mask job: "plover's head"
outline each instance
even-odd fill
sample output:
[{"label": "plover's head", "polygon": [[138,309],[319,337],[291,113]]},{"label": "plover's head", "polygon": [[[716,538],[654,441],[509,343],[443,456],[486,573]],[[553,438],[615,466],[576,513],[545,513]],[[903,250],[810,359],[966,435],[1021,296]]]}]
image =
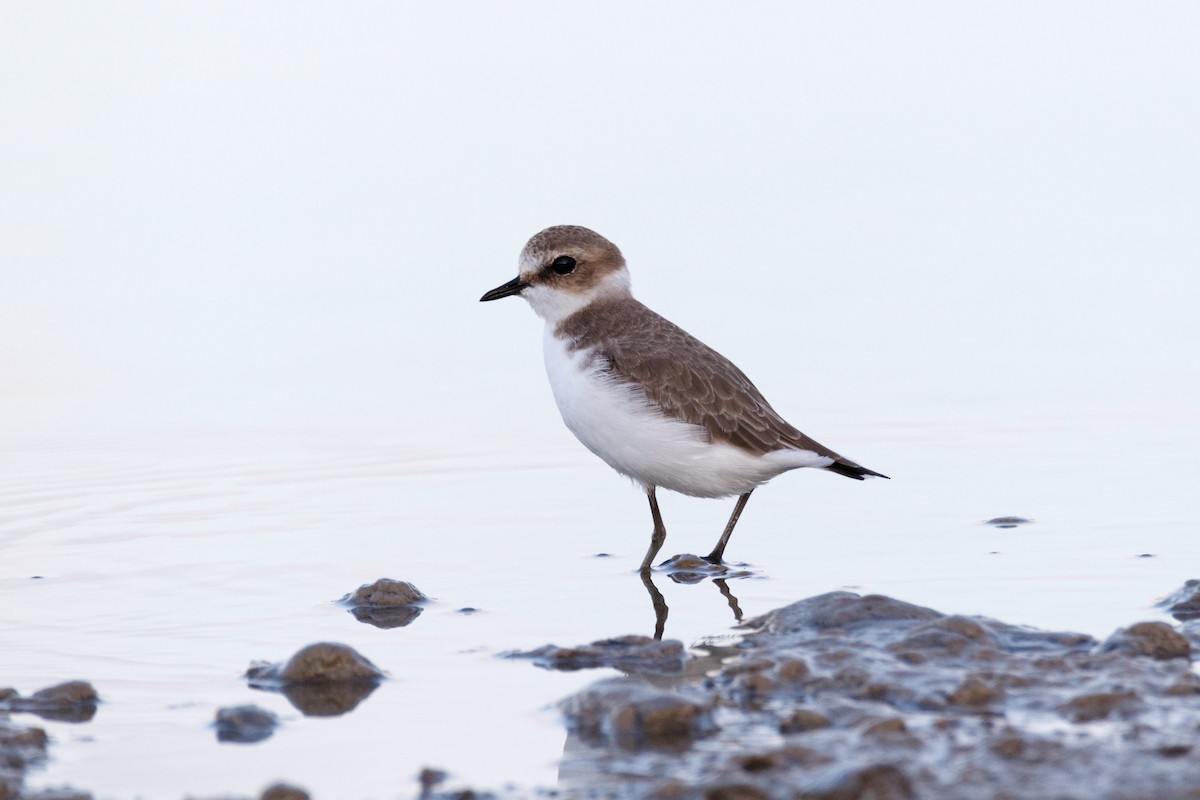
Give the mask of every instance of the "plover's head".
[{"label": "plover's head", "polygon": [[624,258],[616,245],[588,228],[565,225],[547,228],[533,236],[524,247],[519,258],[519,275],[511,281],[484,294],[480,301],[489,301],[516,294],[525,298],[540,317],[553,322],[560,321],[596,300],[611,294],[629,294],[630,282]]}]

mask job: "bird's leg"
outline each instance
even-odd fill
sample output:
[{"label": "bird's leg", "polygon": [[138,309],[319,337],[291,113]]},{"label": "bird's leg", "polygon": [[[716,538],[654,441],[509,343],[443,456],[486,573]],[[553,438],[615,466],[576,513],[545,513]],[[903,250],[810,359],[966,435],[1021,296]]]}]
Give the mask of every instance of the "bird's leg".
[{"label": "bird's leg", "polygon": [[722,563],[723,554],[736,524],[753,490],[739,497],[731,516],[719,541],[713,550],[704,560],[714,564]]},{"label": "bird's leg", "polygon": [[655,557],[665,541],[666,532],[655,494],[656,487],[650,486],[647,490],[654,526],[650,546],[639,568],[643,572],[648,572]]}]

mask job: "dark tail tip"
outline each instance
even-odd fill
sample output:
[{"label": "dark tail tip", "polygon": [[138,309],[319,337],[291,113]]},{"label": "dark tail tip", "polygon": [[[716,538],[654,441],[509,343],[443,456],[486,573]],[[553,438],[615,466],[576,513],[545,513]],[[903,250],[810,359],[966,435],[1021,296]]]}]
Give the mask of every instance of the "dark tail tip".
[{"label": "dark tail tip", "polygon": [[828,471],[850,478],[857,480],[864,480],[868,476],[881,478],[890,480],[889,477],[883,474],[850,462],[839,461],[825,468]]}]

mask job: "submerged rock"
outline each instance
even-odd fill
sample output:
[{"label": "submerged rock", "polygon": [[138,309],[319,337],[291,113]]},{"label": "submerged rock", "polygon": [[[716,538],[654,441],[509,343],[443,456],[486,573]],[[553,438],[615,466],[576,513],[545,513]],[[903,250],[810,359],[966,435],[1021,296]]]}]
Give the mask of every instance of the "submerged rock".
[{"label": "submerged rock", "polygon": [[1000,528],[1014,528],[1020,525],[1032,523],[1031,519],[1018,516],[1002,516],[987,520],[984,524],[990,525]]},{"label": "submerged rock", "polygon": [[1188,579],[1182,587],[1158,604],[1179,621],[1200,620],[1200,579]]},{"label": "submerged rock", "polygon": [[752,572],[739,566],[722,563],[713,563],[702,557],[689,553],[677,554],[666,560],[655,569],[666,573],[673,582],[683,584],[692,584],[700,582],[706,578],[723,579],[743,578],[753,576]]},{"label": "submerged rock", "polygon": [[644,636],[624,636],[594,642],[588,645],[566,648],[549,645],[530,651],[506,653],[504,657],[532,660],[537,666],[547,669],[564,671],[608,667],[631,673],[647,673],[668,674],[682,672],[685,659],[685,650],[681,642],[673,640],[662,641]]},{"label": "submerged rock", "polygon": [[94,717],[100,697],[89,682],[76,680],[66,682],[42,689],[27,697],[22,697],[10,689],[0,690],[0,712],[7,711],[33,714],[48,720],[66,722],[86,722]]},{"label": "submerged rock", "polygon": [[[39,766],[45,762],[49,738],[43,728],[22,726],[12,723],[0,709],[0,800],[91,800],[91,794],[64,787],[35,790],[23,789],[25,773],[31,768]],[[15,691],[0,694],[10,700],[17,698]]]},{"label": "submerged rock", "polygon": [[253,705],[222,708],[217,711],[214,725],[216,729],[218,741],[233,743],[255,743],[270,738],[278,724],[278,719],[272,712]]},{"label": "submerged rock", "polygon": [[284,783],[278,782],[267,787],[260,796],[259,800],[310,800],[310,795],[304,789]]},{"label": "submerged rock", "polygon": [[305,646],[284,663],[255,662],[248,670],[246,676],[255,685],[303,683],[325,683],[368,680],[377,681],[384,678],[385,674],[365,657],[347,645],[321,642]]},{"label": "submerged rock", "polygon": [[257,662],[251,665],[246,674],[251,686],[258,689],[282,692],[295,707],[307,716],[335,716],[349,712],[374,691],[380,681],[386,677],[385,673],[351,647],[335,643],[316,643],[303,648],[284,663]]},{"label": "submerged rock", "polygon": [[1188,639],[1165,623],[1159,622],[1142,622],[1117,631],[1099,647],[1101,652],[1118,652],[1132,656],[1144,656],[1159,660],[1176,659],[1190,659],[1191,649]]},{"label": "submerged rock", "polygon": [[587,740],[605,743],[630,752],[645,749],[672,750],[686,749],[696,739],[711,733],[715,728],[708,705],[678,694],[625,678],[617,678],[600,682],[567,700],[561,706],[566,716],[569,728]]},{"label": "submerged rock", "polygon": [[428,597],[411,583],[392,579],[382,578],[371,584],[364,584],[338,601],[348,606],[350,611],[358,621],[386,629],[406,626],[415,620],[423,611],[422,604],[428,601]]}]

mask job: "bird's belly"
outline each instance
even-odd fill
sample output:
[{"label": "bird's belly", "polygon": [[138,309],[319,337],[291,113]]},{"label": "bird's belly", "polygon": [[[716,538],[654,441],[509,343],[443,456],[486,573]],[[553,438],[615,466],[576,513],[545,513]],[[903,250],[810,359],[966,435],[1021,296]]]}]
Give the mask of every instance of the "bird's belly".
[{"label": "bird's belly", "polygon": [[796,451],[778,451],[761,456],[724,443],[711,441],[703,427],[666,416],[637,385],[618,380],[605,370],[603,362],[587,351],[573,351],[548,331],[545,346],[546,369],[555,399],[566,426],[586,447],[612,467],[645,487],[656,486],[699,497],[719,497],[744,493],[786,470],[808,465],[803,461],[814,454]]}]

